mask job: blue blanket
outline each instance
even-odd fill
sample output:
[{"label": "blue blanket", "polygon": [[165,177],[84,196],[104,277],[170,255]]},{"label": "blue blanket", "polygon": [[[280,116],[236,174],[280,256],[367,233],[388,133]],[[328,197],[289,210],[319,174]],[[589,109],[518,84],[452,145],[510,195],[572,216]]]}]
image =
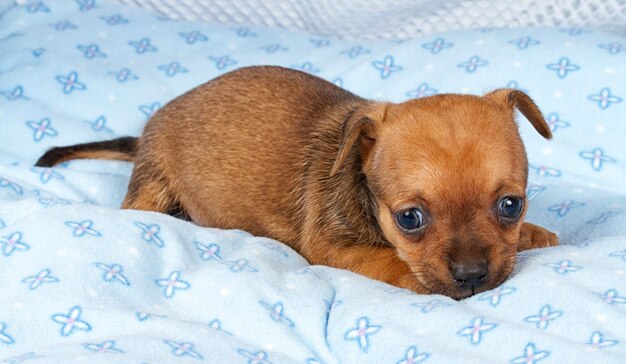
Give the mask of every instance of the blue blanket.
[{"label": "blue blanket", "polygon": [[[26,5],[0,4],[0,330],[0,363],[142,362],[283,363],[442,363],[461,362],[562,363],[567,362],[626,363],[626,152],[626,39],[581,29],[476,30],[436,35],[405,42],[373,42],[339,41],[276,30],[169,21],[135,8],[91,1],[30,1]],[[501,86],[526,90],[543,109],[556,139],[544,142],[521,116],[519,122],[531,163],[528,220],[558,232],[563,246],[521,253],[515,272],[502,286],[459,302],[440,296],[417,295],[346,271],[311,265],[283,243],[241,232],[204,228],[157,213],[119,210],[132,168],[129,163],[108,161],[74,161],[50,170],[31,166],[48,147],[139,134],[147,119],[162,105],[185,91],[224,72],[252,64],[277,64],[311,72],[366,97],[398,101],[445,92],[481,93]]]}]

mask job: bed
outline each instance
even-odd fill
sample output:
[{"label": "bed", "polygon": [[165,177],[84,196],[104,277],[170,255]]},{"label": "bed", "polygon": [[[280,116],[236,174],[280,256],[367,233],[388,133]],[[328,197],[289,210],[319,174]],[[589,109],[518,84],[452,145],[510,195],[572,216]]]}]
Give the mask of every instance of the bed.
[{"label": "bed", "polygon": [[[626,363],[626,49],[626,38],[614,33],[575,27],[480,29],[428,33],[408,40],[337,39],[273,27],[229,25],[213,22],[176,21],[144,9],[102,1],[6,1],[0,4],[0,307],[0,363],[171,363],[466,363],[506,362],[515,363]],[[51,169],[33,167],[34,161],[50,147],[138,134],[151,115],[172,98],[224,72],[254,64],[280,65],[310,72],[365,97],[396,101],[448,92],[481,94],[499,87],[517,88],[529,93],[545,113],[555,140],[543,141],[521,115],[518,123],[529,154],[530,170],[528,219],[560,234],[562,246],[520,253],[514,275],[498,288],[460,301],[437,295],[418,295],[343,270],[311,265],[283,243],[241,231],[202,228],[164,214],[119,209],[132,169],[131,163],[112,161],[73,161]]]}]

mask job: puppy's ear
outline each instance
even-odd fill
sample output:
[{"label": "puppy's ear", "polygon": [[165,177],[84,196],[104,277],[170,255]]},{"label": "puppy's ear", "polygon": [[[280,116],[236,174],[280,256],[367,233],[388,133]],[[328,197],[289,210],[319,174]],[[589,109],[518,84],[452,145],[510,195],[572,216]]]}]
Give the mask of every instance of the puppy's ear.
[{"label": "puppy's ear", "polygon": [[504,107],[513,110],[513,108],[517,108],[531,123],[540,135],[547,139],[552,139],[552,133],[541,112],[532,99],[526,93],[513,89],[498,89],[486,94],[485,97],[494,101]]},{"label": "puppy's ear", "polygon": [[337,155],[334,164],[330,173],[331,177],[335,175],[341,168],[357,140],[360,141],[362,148],[368,148],[372,146],[375,141],[375,137],[377,128],[380,124],[384,120],[388,104],[384,103],[374,103],[359,108],[350,112],[343,123]]}]

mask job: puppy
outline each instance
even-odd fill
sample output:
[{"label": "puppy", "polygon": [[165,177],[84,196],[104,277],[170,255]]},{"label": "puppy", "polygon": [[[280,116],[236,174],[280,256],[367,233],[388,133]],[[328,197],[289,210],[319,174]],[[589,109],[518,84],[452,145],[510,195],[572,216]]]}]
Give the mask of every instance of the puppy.
[{"label": "puppy", "polygon": [[237,69],[212,80],[171,101],[148,121],[142,136],[50,149],[35,165],[48,166],[71,159],[88,158],[121,159],[135,162],[128,190],[122,208],[174,213],[183,211],[197,225],[231,229],[243,229],[255,235],[270,237],[292,246],[311,263],[346,269],[419,293],[442,294],[458,299],[498,286],[512,273],[517,251],[559,244],[556,235],[538,226],[522,222],[526,211],[527,159],[513,114],[517,108],[543,137],[551,139],[551,133],[539,109],[524,92],[502,88],[482,96],[447,94],[396,103],[366,100],[310,74],[279,67],[262,66]]}]

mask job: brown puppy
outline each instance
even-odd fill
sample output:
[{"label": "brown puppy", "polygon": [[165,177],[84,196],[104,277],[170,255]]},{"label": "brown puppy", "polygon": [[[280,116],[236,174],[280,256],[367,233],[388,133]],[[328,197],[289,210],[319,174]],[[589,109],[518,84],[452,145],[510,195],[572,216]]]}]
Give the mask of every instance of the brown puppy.
[{"label": "brown puppy", "polygon": [[240,229],[282,241],[299,251],[310,263],[347,269],[420,293],[439,293],[459,299],[501,284],[511,272],[519,250],[558,244],[555,234],[523,221],[526,209],[527,159],[514,117],[516,107],[545,139],[552,135],[536,104],[524,93],[509,89],[496,90],[482,97],[450,94],[412,100],[398,104],[366,100],[309,74],[278,67],[249,67],[227,73],[178,97],[155,114],[138,140],[131,138],[52,149],[36,163],[48,167],[62,161],[79,158],[106,158],[131,160],[136,163],[122,208],[168,212],[182,209],[197,225]]}]

